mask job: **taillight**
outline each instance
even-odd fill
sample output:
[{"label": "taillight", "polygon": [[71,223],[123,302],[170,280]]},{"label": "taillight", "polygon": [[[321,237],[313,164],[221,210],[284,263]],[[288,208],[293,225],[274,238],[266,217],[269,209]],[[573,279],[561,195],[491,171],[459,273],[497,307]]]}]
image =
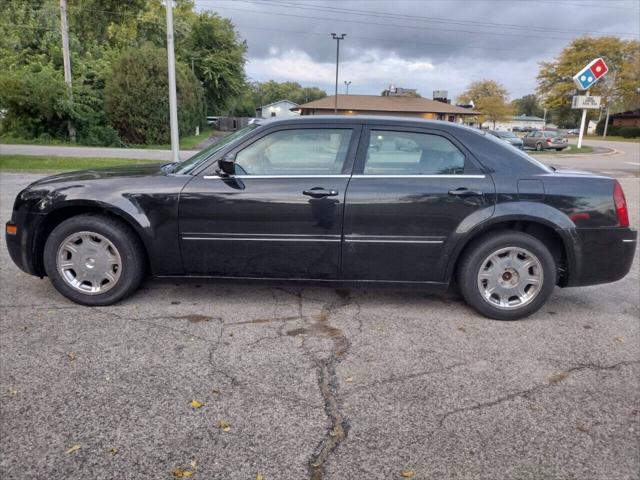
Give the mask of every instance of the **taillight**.
[{"label": "taillight", "polygon": [[550,138],[548,138],[546,139],[547,143],[552,143],[552,139]]},{"label": "taillight", "polygon": [[623,190],[619,182],[616,180],[614,184],[614,188],[613,195],[615,208],[618,221],[618,226],[623,227],[630,227],[629,218],[627,205]]}]

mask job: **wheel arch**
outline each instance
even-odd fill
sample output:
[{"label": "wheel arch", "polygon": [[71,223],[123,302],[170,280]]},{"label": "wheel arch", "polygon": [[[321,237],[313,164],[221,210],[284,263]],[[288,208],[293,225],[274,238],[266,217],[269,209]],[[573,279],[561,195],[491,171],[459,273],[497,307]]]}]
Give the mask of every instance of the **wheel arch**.
[{"label": "wheel arch", "polygon": [[537,217],[507,216],[495,218],[476,227],[457,243],[452,256],[453,261],[449,262],[446,273],[446,280],[450,281],[455,278],[461,259],[466,251],[487,234],[497,231],[513,231],[526,233],[536,238],[545,244],[554,258],[557,268],[556,284],[563,286],[568,284],[569,275],[573,273],[575,264],[575,244],[571,230],[560,227],[546,219]]},{"label": "wheel arch", "polygon": [[62,222],[70,218],[81,215],[92,214],[108,216],[117,219],[127,226],[143,247],[145,267],[149,272],[151,263],[150,262],[148,246],[145,241],[141,226],[132,217],[122,210],[95,202],[74,202],[64,204],[47,212],[43,219],[39,224],[35,233],[33,249],[34,253],[34,267],[37,275],[43,277],[45,273],[43,260],[44,248],[47,240],[54,228]]}]

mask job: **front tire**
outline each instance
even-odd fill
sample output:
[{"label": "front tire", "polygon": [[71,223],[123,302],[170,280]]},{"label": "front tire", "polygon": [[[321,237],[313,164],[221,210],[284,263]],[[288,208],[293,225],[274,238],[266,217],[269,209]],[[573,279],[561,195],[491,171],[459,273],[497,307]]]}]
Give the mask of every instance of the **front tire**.
[{"label": "front tire", "polygon": [[543,149],[542,144],[540,143],[536,143],[535,148],[536,151],[542,151]]},{"label": "front tire", "polygon": [[124,223],[116,219],[101,215],[87,214],[73,217],[59,224],[50,234],[45,244],[43,261],[46,273],[53,285],[62,295],[79,304],[90,306],[103,306],[112,304],[132,294],[138,287],[145,273],[144,252],[141,243],[133,231]]},{"label": "front tire", "polygon": [[487,317],[499,320],[517,320],[528,316],[540,309],[546,302],[552,292],[556,282],[556,266],[553,257],[545,245],[535,237],[522,232],[502,231],[489,234],[472,243],[463,255],[458,271],[458,282],[462,294],[468,304]]}]

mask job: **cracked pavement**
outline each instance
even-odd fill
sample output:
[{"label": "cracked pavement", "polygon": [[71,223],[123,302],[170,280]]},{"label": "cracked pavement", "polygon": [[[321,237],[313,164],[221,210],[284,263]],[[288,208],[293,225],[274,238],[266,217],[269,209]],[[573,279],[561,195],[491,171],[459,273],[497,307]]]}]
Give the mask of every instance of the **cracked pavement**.
[{"label": "cracked pavement", "polygon": [[[418,479],[634,479],[640,470],[640,299],[637,256],[630,275],[616,284],[556,291],[547,305],[529,320],[502,323],[479,317],[454,294],[439,297],[408,290],[347,289],[147,280],[137,295],[112,307],[88,308],[74,305],[57,294],[48,282],[22,273],[9,260],[3,238],[0,245],[0,479],[170,479],[175,468],[193,471],[195,479],[296,479],[394,479],[405,469],[415,471]],[[16,192],[39,175],[1,174],[1,221],[7,221]],[[638,225],[638,178],[622,178],[634,225]],[[197,409],[189,405],[194,398],[205,405]],[[228,432],[219,427],[220,421],[231,424]]]}]

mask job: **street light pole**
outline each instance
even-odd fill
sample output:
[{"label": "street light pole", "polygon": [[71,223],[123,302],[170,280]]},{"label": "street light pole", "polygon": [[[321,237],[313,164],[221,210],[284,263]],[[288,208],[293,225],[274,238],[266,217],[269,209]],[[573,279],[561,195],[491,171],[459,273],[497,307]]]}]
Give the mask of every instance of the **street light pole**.
[{"label": "street light pole", "polygon": [[352,82],[350,81],[344,81],[344,83],[346,87],[346,95],[349,95],[349,87]]},{"label": "street light pole", "polygon": [[337,113],[338,109],[338,84],[339,62],[339,51],[340,41],[344,39],[346,35],[345,33],[338,35],[335,33],[331,33],[332,39],[337,40],[336,61],[336,67],[335,90],[335,96],[334,113]]},{"label": "street light pole", "polygon": [[174,41],[173,24],[173,0],[165,0],[166,14],[166,26],[168,65],[169,99],[170,107],[170,132],[171,140],[172,162],[179,162],[179,135],[178,128],[177,103],[175,65]]}]

